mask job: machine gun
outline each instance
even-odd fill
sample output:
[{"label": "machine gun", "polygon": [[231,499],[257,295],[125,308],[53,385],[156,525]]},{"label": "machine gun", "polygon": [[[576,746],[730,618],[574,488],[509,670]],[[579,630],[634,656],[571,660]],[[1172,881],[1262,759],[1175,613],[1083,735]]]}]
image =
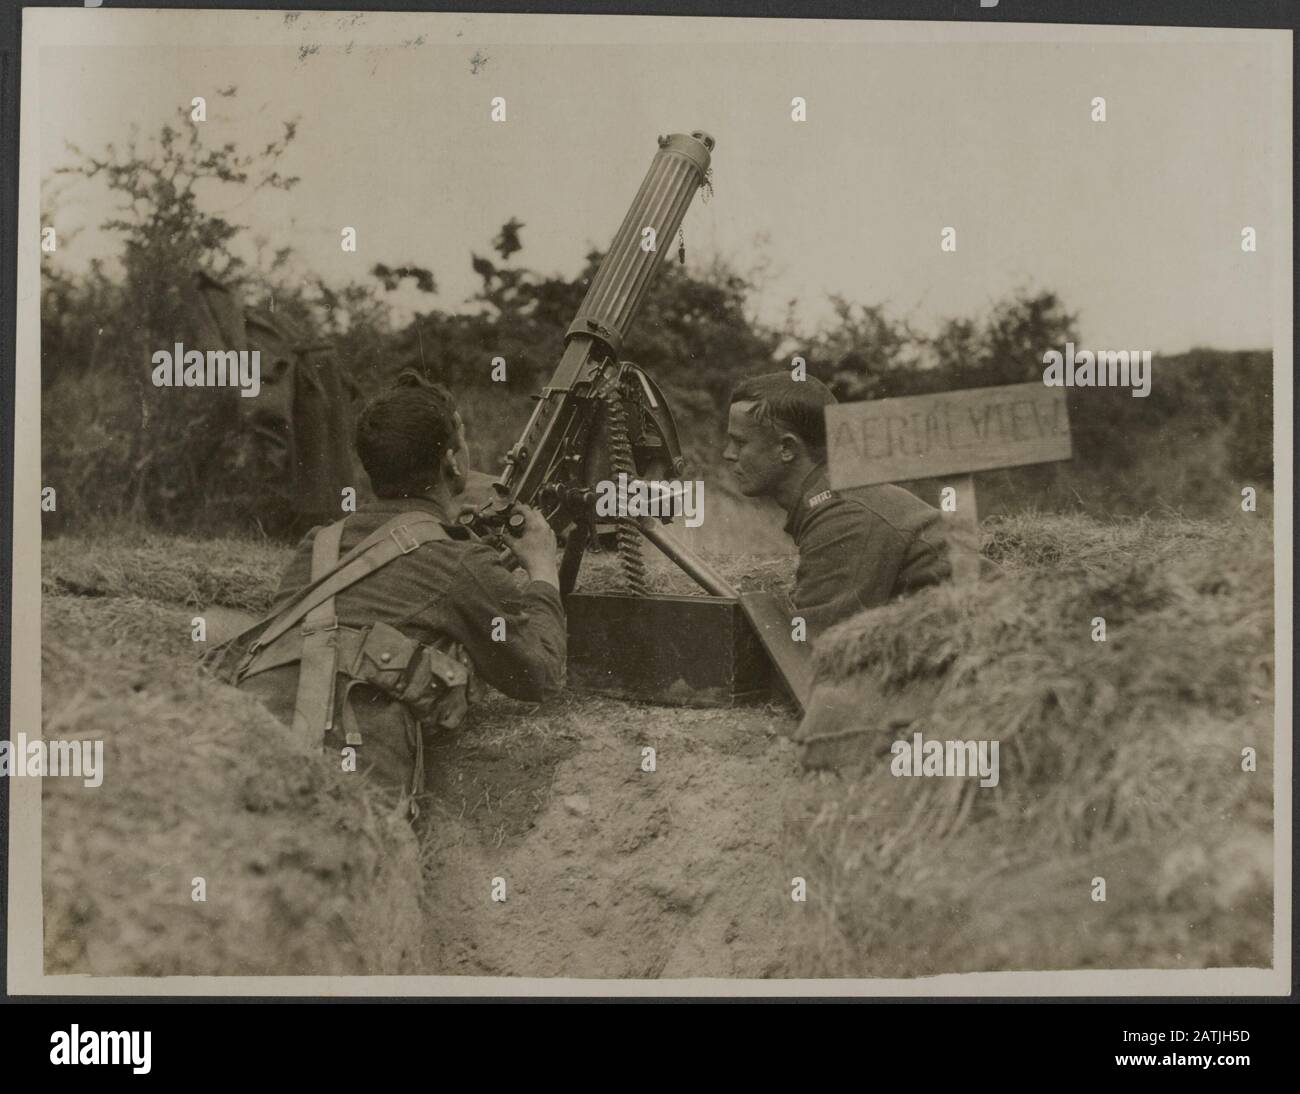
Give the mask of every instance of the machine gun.
[{"label": "machine gun", "polygon": [[[559,536],[567,533],[560,571],[561,590],[566,596],[574,586],[583,555],[595,529],[596,484],[622,476],[654,482],[681,476],[685,470],[676,428],[663,393],[645,371],[619,356],[662,258],[658,243],[674,239],[696,190],[706,182],[714,139],[698,131],[658,138],[658,151],[566,334],[564,352],[518,441],[509,451],[489,502],[461,516],[461,522],[486,539],[521,531],[525,520],[516,507],[520,502],[539,509]],[[616,517],[616,543],[630,590],[640,596],[648,591],[647,573],[640,549],[642,537],[648,538],[710,594],[736,597],[736,590],[702,560],[668,537],[651,517]]]},{"label": "machine gun", "polygon": [[[566,543],[559,573],[561,593],[567,598],[572,592],[586,547],[595,532],[596,484],[625,475],[654,483],[685,473],[676,427],[663,394],[648,373],[619,356],[662,257],[657,243],[674,238],[697,189],[706,183],[714,139],[704,132],[658,138],[659,147],[638,192],[569,327],[561,359],[518,442],[510,450],[490,501],[460,519],[485,539],[522,531],[525,517],[515,508],[520,502],[538,508]],[[792,642],[789,611],[771,592],[740,593],[713,568],[674,539],[652,517],[619,515],[614,532],[629,591],[643,597],[650,591],[640,541],[647,538],[709,594],[737,602],[787,690],[802,711],[812,682],[808,644]],[[656,658],[633,655],[626,659],[643,667]],[[633,636],[624,628],[618,632],[625,647]]]}]

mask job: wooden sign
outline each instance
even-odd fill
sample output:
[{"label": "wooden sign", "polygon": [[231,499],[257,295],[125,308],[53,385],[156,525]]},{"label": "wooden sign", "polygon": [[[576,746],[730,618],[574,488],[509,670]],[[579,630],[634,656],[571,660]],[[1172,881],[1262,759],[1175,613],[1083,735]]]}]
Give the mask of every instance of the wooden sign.
[{"label": "wooden sign", "polygon": [[979,571],[979,531],[973,472],[1069,459],[1073,458],[1064,388],[1029,383],[952,391],[935,394],[829,405],[826,409],[829,478],[833,489],[945,477],[953,492],[940,504],[948,523],[954,578],[971,581]]},{"label": "wooden sign", "polygon": [[828,405],[826,415],[830,483],[835,489],[938,477],[950,473],[962,473],[1070,459],[1072,452],[1064,388],[1032,383],[953,391],[927,395]]}]

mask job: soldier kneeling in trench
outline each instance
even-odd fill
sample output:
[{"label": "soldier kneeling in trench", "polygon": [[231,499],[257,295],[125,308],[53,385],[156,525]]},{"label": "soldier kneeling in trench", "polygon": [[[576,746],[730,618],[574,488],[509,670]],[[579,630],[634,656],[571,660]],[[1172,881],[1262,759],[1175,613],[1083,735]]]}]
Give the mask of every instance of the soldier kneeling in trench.
[{"label": "soldier kneeling in trench", "polygon": [[951,566],[940,512],[905,489],[890,484],[836,491],[828,478],[825,407],[838,401],[829,389],[813,377],[797,381],[787,372],[774,372],[743,380],[732,392],[724,460],[731,464],[740,491],[747,496],[774,500],[787,514],[785,529],[799,550],[792,606],[806,620],[808,639],[815,639],[831,625],[903,595],[950,578]]},{"label": "soldier kneeling in trench", "polygon": [[[812,377],[799,381],[780,371],[743,380],[732,393],[724,458],[733,466],[740,490],[748,496],[773,499],[788,514],[784,530],[794,539],[798,554],[792,610],[806,622],[808,640],[815,641],[831,626],[856,614],[951,578],[951,564],[940,512],[903,488],[891,484],[836,491],[828,479],[825,407],[837,401],[828,388]],[[832,767],[864,757],[856,737],[870,724],[907,727],[921,708],[908,700],[885,699],[864,680],[830,681],[814,681],[801,724],[793,735],[804,767]]]},{"label": "soldier kneeling in trench", "polygon": [[496,552],[456,524],[457,500],[471,474],[463,422],[448,391],[409,372],[362,409],[356,428],[356,450],[378,498],[354,514],[308,532],[282,577],[270,615],[213,653],[217,675],[259,698],[303,743],[335,755],[354,747],[360,769],[397,791],[412,814],[423,787],[425,734],[459,725],[466,713],[469,679],[474,672],[512,698],[541,702],[562,687],[566,645],[565,622],[559,592],[555,536],[539,512],[521,506],[526,518],[523,533],[509,544],[530,579],[522,588]]}]

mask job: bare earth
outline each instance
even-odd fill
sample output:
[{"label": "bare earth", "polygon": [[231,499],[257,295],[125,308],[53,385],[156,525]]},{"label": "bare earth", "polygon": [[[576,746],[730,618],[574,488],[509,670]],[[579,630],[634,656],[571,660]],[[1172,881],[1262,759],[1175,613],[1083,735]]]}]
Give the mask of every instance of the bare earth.
[{"label": "bare earth", "polygon": [[[563,755],[551,762],[542,754],[512,765],[502,749],[474,744],[469,734],[434,758],[442,783],[428,869],[430,971],[455,974],[599,977],[757,977],[782,975],[783,932],[793,906],[782,862],[783,796],[795,772],[793,749],[785,737],[793,720],[783,709],[667,710],[602,699],[567,697],[545,718]],[[485,718],[487,735],[512,716],[502,701]],[[505,879],[507,901],[490,903],[491,878]],[[654,747],[655,771],[642,771],[643,747]]]}]

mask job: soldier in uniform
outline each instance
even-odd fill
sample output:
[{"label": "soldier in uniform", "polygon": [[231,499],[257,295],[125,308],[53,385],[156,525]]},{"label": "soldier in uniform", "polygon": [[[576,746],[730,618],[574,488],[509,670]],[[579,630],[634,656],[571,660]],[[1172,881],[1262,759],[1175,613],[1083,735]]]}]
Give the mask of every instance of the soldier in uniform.
[{"label": "soldier in uniform", "polygon": [[812,377],[796,382],[789,373],[777,372],[746,379],[732,391],[724,459],[731,464],[742,494],[774,500],[787,514],[785,528],[799,551],[792,605],[807,623],[809,638],[814,639],[828,627],[858,612],[952,576],[940,512],[894,484],[833,491],[828,478],[824,407],[838,400],[825,385]]},{"label": "soldier in uniform", "polygon": [[465,713],[468,678],[472,671],[512,698],[540,702],[562,686],[566,643],[553,532],[539,513],[526,507],[523,533],[509,544],[529,579],[521,585],[495,551],[455,523],[457,501],[470,473],[464,426],[449,393],[414,374],[404,374],[397,385],[368,402],[357,420],[356,447],[377,499],[341,521],[308,532],[282,577],[271,614],[218,653],[217,673],[259,698],[307,744],[335,755],[354,747],[359,766],[412,801],[422,788],[424,735],[439,726],[455,726]]}]

